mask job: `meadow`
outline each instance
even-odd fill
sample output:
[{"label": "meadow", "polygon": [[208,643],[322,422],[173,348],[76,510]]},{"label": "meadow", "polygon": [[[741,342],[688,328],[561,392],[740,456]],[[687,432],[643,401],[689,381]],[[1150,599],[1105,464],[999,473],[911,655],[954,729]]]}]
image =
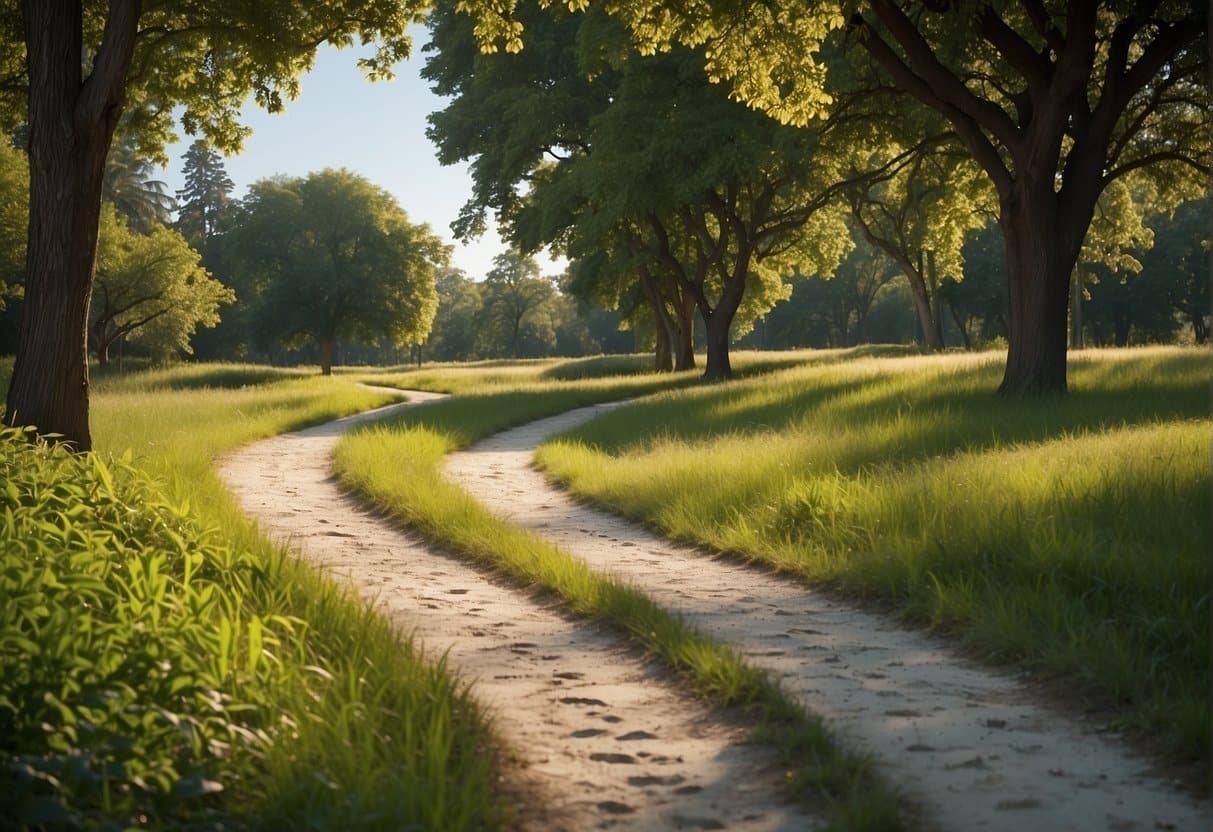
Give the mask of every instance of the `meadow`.
[{"label": "meadow", "polygon": [[845,357],[730,384],[663,393],[609,414],[539,450],[540,465],[576,493],[674,537],[773,567],[953,636],[976,656],[1015,665],[1116,726],[1143,732],[1175,758],[1209,763],[1209,354],[1204,350],[1160,348],[1076,353],[1071,359],[1069,395],[1015,401],[995,396],[1002,358],[991,354],[897,358]]},{"label": "meadow", "polygon": [[356,431],[339,444],[335,464],[344,482],[394,518],[445,549],[554,596],[581,615],[610,622],[710,701],[749,709],[759,725],[756,737],[783,751],[791,789],[822,808],[836,829],[897,828],[899,803],[866,760],[837,747],[825,727],[725,645],[706,638],[639,593],[492,516],[439,474],[444,455],[501,429],[597,401],[637,399],[542,447],[538,460],[550,475],[583,497],[677,538],[760,564],[946,635],[977,657],[1013,667],[1113,727],[1133,729],[1174,759],[1208,767],[1210,356],[1203,350],[1164,348],[1075,353],[1068,396],[1013,401],[995,396],[1002,358],[995,354],[919,356],[899,347],[736,356],[737,381],[703,385],[696,374],[653,375],[644,356],[345,370],[328,380],[303,371],[229,365],[194,365],[98,377],[92,400],[96,454],[76,457],[7,432],[0,440],[0,509],[0,791],[24,795],[13,814],[23,824],[350,828],[492,828],[509,824],[509,799],[497,787],[502,750],[464,683],[344,590],[267,541],[238,509],[213,472],[216,458],[247,442],[385,403],[394,397],[356,382],[454,392],[454,397]]}]

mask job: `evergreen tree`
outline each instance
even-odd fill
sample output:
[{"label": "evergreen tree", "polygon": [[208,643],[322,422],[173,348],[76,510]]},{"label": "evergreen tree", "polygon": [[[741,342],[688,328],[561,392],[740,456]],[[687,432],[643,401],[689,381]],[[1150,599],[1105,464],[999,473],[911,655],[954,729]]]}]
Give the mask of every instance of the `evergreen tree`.
[{"label": "evergreen tree", "polygon": [[176,193],[179,204],[177,230],[197,249],[204,252],[207,242],[225,230],[233,215],[233,202],[229,196],[234,186],[224,167],[221,156],[203,140],[195,140],[183,158],[184,187]]}]

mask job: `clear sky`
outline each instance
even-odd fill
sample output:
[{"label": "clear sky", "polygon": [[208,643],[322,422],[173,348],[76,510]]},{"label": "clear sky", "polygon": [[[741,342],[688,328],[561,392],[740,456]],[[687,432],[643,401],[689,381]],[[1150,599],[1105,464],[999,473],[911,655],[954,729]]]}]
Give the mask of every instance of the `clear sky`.
[{"label": "clear sky", "polygon": [[[426,222],[447,242],[455,243],[449,225],[470,195],[471,181],[467,165],[444,167],[438,163],[434,147],[425,136],[427,114],[442,108],[445,100],[434,95],[419,74],[426,58],[421,49],[429,37],[424,27],[415,26],[413,56],[396,67],[396,80],[370,84],[355,64],[360,54],[358,49],[321,48],[312,71],[301,79],[301,95],[280,114],[270,115],[249,102],[244,111],[244,122],[254,130],[240,155],[225,158],[225,166],[236,187],[233,195],[242,197],[250,183],[277,174],[299,176],[328,167],[346,167],[392,193],[414,222]],[[468,245],[454,244],[452,263],[479,281],[492,266],[492,258],[505,248],[493,228],[480,239]],[[182,143],[170,149],[170,164],[163,177],[172,193],[182,186],[180,158],[192,139],[184,136]],[[560,272],[564,265],[540,258],[541,268],[548,273]]]}]

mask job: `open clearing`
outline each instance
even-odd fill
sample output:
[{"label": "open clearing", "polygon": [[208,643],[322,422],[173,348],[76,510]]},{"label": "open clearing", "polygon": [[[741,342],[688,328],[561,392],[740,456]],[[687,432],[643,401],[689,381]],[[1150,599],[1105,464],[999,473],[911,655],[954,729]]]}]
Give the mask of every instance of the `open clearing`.
[{"label": "open clearing", "polygon": [[[604,627],[571,618],[556,603],[505,585],[459,559],[432,551],[361,508],[330,477],[330,450],[345,429],[396,410],[401,404],[256,443],[224,459],[220,472],[247,512],[269,533],[353,584],[406,631],[415,631],[430,651],[446,652],[448,664],[475,683],[475,696],[491,713],[496,730],[523,765],[514,787],[527,801],[518,807],[518,825],[531,829],[629,828],[795,830],[816,828],[819,820],[781,798],[779,769],[769,750],[747,743],[748,727],[709,709],[677,688],[668,675]],[[413,404],[438,397],[433,394],[409,393]]]},{"label": "open clearing", "polygon": [[[1208,829],[1208,808],[1148,774],[1149,761],[1132,756],[1096,725],[1081,724],[1040,707],[1014,678],[974,667],[940,643],[812,592],[793,580],[670,545],[615,517],[576,505],[530,468],[532,451],[544,438],[582,423],[604,409],[597,405],[497,435],[451,457],[448,471],[474,495],[513,522],[538,532],[598,568],[623,576],[709,634],[739,646],[750,662],[778,674],[787,689],[829,720],[845,741],[876,754],[883,772],[919,807],[931,829]],[[329,480],[329,453],[341,431],[384,410],[259,443],[227,459],[223,476],[270,534],[291,539],[309,556],[350,579],[406,629],[414,629],[431,650],[448,650],[449,663],[476,681],[477,696],[495,713],[498,732],[522,759],[536,791],[518,816],[524,826],[663,828],[811,828],[815,821],[778,798],[778,773],[763,750],[744,744],[745,728],[709,719],[702,704],[684,696],[657,670],[599,627],[571,620],[554,604],[507,587],[458,560],[434,553],[361,510]],[[433,395],[410,392],[415,402]]]}]

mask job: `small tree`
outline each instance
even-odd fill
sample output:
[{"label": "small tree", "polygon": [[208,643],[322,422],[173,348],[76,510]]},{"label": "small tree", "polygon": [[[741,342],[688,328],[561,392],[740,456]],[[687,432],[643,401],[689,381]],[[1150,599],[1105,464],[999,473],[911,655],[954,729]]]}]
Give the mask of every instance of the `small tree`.
[{"label": "small tree", "polygon": [[312,340],[319,349],[322,374],[330,375],[339,339],[352,339],[371,345],[383,336],[399,347],[423,342],[436,312],[435,268],[447,264],[448,248],[424,225],[414,225],[389,193],[347,170],[326,169],[303,178],[280,178],[255,182],[230,235],[227,255],[235,268],[247,272],[247,284],[261,290],[253,320],[262,338],[289,344]]},{"label": "small tree", "polygon": [[89,344],[101,365],[108,364],[110,346],[121,341],[135,342],[154,353],[190,352],[190,339],[198,326],[214,326],[219,320],[219,308],[236,300],[234,293],[212,278],[200,265],[200,258],[180,234],[162,226],[145,235],[132,232],[115,207],[108,205],[102,208],[97,269],[90,315]]}]

